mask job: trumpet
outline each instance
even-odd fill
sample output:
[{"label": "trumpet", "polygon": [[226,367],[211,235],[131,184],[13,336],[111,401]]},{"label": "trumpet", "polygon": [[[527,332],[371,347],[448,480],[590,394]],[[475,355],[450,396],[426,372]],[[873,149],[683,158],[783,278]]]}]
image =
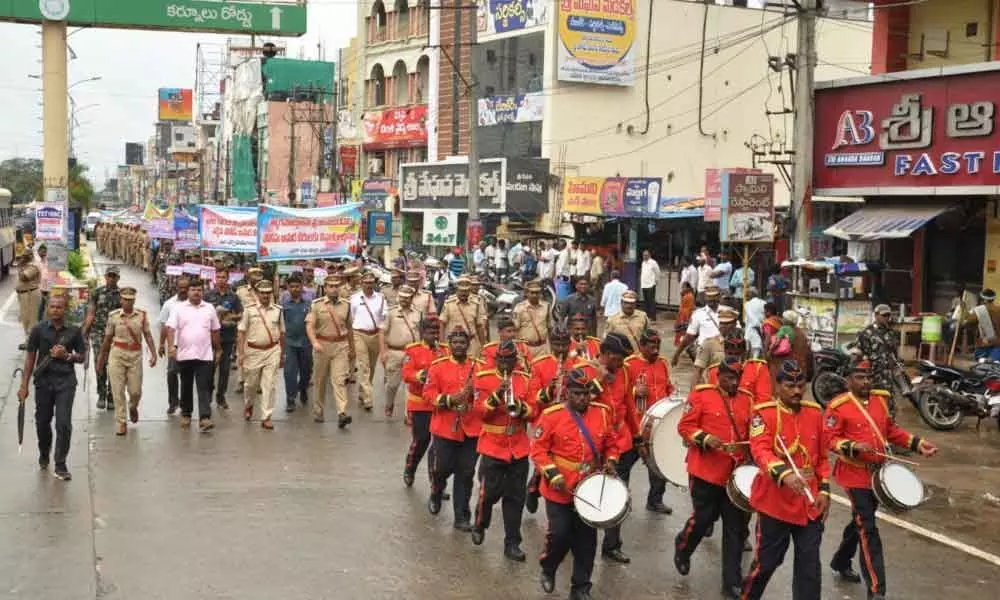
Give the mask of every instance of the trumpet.
[{"label": "trumpet", "polygon": [[515,397],[512,382],[511,374],[509,372],[504,374],[503,383],[504,393],[503,398],[507,413],[512,417],[518,417],[520,410]]},{"label": "trumpet", "polygon": [[452,432],[455,433],[459,431],[461,424],[461,417],[468,409],[469,402],[472,391],[472,380],[476,370],[474,362],[471,366],[465,385],[460,393],[464,398],[462,403],[457,405],[455,409],[456,413],[455,418],[452,424]]},{"label": "trumpet", "polygon": [[556,376],[551,385],[549,395],[549,404],[555,404],[561,400],[563,383],[565,375],[565,361],[560,359],[559,368]]}]

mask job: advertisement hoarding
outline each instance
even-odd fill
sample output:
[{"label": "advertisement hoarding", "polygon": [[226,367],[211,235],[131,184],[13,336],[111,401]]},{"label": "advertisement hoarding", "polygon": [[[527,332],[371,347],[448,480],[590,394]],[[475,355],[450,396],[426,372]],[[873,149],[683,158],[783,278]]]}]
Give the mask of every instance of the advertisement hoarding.
[{"label": "advertisement hoarding", "polygon": [[493,34],[527,30],[546,25],[548,21],[548,15],[552,5],[548,2],[543,0],[478,0],[477,24],[479,32],[486,36]]},{"label": "advertisement hoarding", "polygon": [[46,202],[38,205],[35,214],[35,227],[34,240],[41,242],[64,241],[65,226],[67,211],[67,204],[64,202]]},{"label": "advertisement hoarding", "polygon": [[564,182],[562,211],[568,213],[626,217],[653,217],[659,213],[662,184],[662,178],[642,177],[627,178],[617,177],[567,177]]},{"label": "advertisement hoarding", "polygon": [[427,145],[428,134],[426,129],[427,111],[427,105],[419,105],[405,108],[366,111],[363,119],[364,131],[362,148],[366,151],[375,151],[399,148],[422,147]]},{"label": "advertisement hoarding", "polygon": [[362,181],[360,195],[358,199],[363,205],[363,210],[386,211],[388,196],[393,193],[395,187],[392,179],[386,178],[370,178]]},{"label": "advertisement hoarding", "polygon": [[775,222],[774,215],[774,174],[757,174],[735,173],[727,171],[723,173],[720,230],[720,242],[741,243],[773,242]]},{"label": "advertisement hoarding", "polygon": [[158,94],[158,118],[160,122],[167,121],[192,122],[193,118],[193,90],[185,88],[160,88]]},{"label": "advertisement hoarding", "polygon": [[522,94],[513,94],[489,96],[478,100],[478,124],[482,127],[514,123],[538,122],[543,120],[543,115],[545,103],[545,94],[541,92],[531,92]]},{"label": "advertisement hoarding", "polygon": [[635,0],[619,0],[611,2],[596,2],[589,0],[558,0],[558,80],[583,83],[622,86],[633,86],[636,36]]},{"label": "advertisement hoarding", "polygon": [[379,211],[371,211],[367,213],[366,242],[369,245],[390,245],[392,240],[392,213]]}]

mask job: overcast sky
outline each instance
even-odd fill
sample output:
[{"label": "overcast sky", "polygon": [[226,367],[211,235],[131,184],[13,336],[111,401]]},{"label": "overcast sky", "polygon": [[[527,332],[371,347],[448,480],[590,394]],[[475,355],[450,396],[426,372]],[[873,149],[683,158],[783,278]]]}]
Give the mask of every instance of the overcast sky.
[{"label": "overcast sky", "polygon": [[[75,148],[78,159],[89,166],[95,188],[101,189],[106,174],[114,178],[117,165],[124,162],[124,144],[128,141],[145,142],[153,133],[153,124],[157,116],[157,90],[162,87],[195,87],[197,44],[225,46],[228,36],[101,29],[71,30],[69,44],[78,58],[70,61],[69,83],[96,76],[103,77],[100,81],[84,83],[70,90],[78,107],[96,104],[79,112]],[[5,57],[0,62],[0,91],[3,107],[0,117],[0,161],[16,156],[38,158],[42,155],[41,82],[27,76],[41,73],[40,26],[2,23],[0,27],[0,39],[4,40]],[[325,44],[327,60],[336,60],[336,49],[346,46],[356,30],[356,3],[352,0],[311,0],[308,16],[309,30],[305,37],[287,40],[290,57],[298,57],[301,46],[309,59],[317,57],[317,42]]]}]

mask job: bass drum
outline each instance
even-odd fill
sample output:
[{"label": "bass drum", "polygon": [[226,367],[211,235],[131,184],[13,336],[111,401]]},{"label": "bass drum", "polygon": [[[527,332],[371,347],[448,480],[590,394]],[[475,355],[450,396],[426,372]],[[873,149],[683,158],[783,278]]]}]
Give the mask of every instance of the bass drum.
[{"label": "bass drum", "polygon": [[686,400],[682,398],[664,398],[656,403],[647,410],[641,422],[641,430],[644,441],[648,443],[649,455],[648,463],[654,472],[675,486],[686,488],[690,482],[686,466],[687,449],[677,429]]},{"label": "bass drum", "polygon": [[897,462],[886,462],[872,473],[872,490],[881,505],[894,512],[904,512],[917,507],[924,502],[926,497],[924,485],[917,475],[908,467]]},{"label": "bass drum", "polygon": [[602,473],[595,473],[581,480],[574,492],[573,505],[582,520],[593,527],[601,529],[611,528],[621,524],[631,511],[631,501],[628,486],[620,479],[614,476]]}]

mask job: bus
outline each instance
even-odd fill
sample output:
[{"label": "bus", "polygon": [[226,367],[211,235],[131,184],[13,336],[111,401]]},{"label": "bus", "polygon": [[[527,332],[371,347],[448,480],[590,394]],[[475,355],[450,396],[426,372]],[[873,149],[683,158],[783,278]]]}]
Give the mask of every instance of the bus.
[{"label": "bus", "polygon": [[15,248],[16,234],[14,224],[14,218],[12,204],[12,193],[8,190],[4,188],[0,188],[0,278],[4,278],[10,273],[15,257]]}]

